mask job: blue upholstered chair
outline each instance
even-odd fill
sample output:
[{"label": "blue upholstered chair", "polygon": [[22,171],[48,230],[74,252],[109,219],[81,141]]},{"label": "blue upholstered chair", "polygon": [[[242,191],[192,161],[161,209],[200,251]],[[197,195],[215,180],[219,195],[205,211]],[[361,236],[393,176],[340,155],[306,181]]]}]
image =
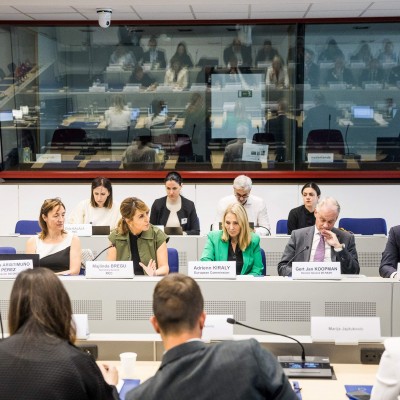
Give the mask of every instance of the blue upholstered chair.
[{"label": "blue upholstered chair", "polygon": [[17,233],[23,235],[34,235],[42,231],[37,220],[19,220],[16,224],[15,229],[15,233]]},{"label": "blue upholstered chair", "polygon": [[16,249],[13,247],[0,247],[0,254],[16,254]]},{"label": "blue upholstered chair", "polygon": [[266,268],[266,255],[264,250],[260,247],[261,256],[262,258],[263,268],[262,275],[266,276],[267,275],[266,270],[267,266]]},{"label": "blue upholstered chair", "polygon": [[168,257],[169,271],[170,273],[179,272],[179,257],[177,249],[168,247]]},{"label": "blue upholstered chair", "polygon": [[339,221],[339,228],[342,228],[355,234],[369,235],[378,234],[382,234],[387,235],[387,225],[385,219],[381,218],[341,218]]},{"label": "blue upholstered chair", "polygon": [[276,226],[276,234],[288,234],[288,230],[287,225],[288,220],[286,219],[280,219],[282,220],[278,220]]}]

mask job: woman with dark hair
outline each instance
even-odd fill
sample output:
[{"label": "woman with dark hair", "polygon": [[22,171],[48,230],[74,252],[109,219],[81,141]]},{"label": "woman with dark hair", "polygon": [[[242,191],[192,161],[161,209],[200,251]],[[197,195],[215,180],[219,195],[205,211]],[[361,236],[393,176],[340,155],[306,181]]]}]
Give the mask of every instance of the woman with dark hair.
[{"label": "woman with dark hair", "polygon": [[165,105],[163,100],[155,99],[151,102],[151,115],[149,115],[146,119],[144,124],[146,128],[150,129],[154,127],[162,127],[168,122],[168,118],[164,110],[165,109]]},{"label": "woman with dark hair", "polygon": [[39,235],[31,237],[27,242],[26,247],[26,253],[31,254],[39,254],[40,258],[40,265],[60,274],[78,275],[80,273],[81,259],[81,247],[79,237],[71,233],[64,230],[65,214],[65,207],[60,198],[46,199],[41,208],[39,218],[39,224],[42,230]]},{"label": "woman with dark hair", "polygon": [[160,229],[149,223],[149,208],[143,201],[135,197],[128,197],[121,204],[120,210],[122,217],[119,222],[117,228],[109,235],[110,245],[114,245],[108,250],[107,261],[133,261],[135,275],[145,275],[154,276],[167,275],[169,271],[167,246],[168,236]]},{"label": "woman with dark hair", "polygon": [[167,196],[155,200],[151,208],[150,219],[150,223],[154,225],[163,225],[169,227],[182,227],[183,233],[187,235],[200,235],[200,226],[194,203],[181,195],[182,185],[182,176],[177,172],[169,172],[164,180]]},{"label": "woman with dark hair", "polygon": [[302,187],[301,192],[303,199],[304,204],[291,210],[288,217],[288,234],[290,235],[292,231],[298,229],[315,225],[315,217],[314,212],[317,204],[320,197],[321,193],[320,189],[317,184],[313,182],[309,182]]},{"label": "woman with dark hair", "polygon": [[68,294],[62,283],[52,272],[45,268],[36,268],[23,271],[17,276],[11,292],[8,316],[9,337],[0,342],[0,376],[0,389],[1,397],[5,399],[21,399],[40,400],[47,399],[70,400],[106,400],[119,398],[115,386],[118,381],[118,374],[115,368],[107,365],[97,365],[91,356],[74,346],[76,332],[72,317],[72,308]]},{"label": "woman with dark hair", "polygon": [[91,198],[81,201],[71,213],[67,221],[72,224],[91,224],[95,226],[110,226],[111,231],[116,227],[120,218],[119,204],[113,201],[113,192],[111,183],[109,179],[102,177],[96,177],[91,184]]},{"label": "woman with dark hair", "polygon": [[191,58],[187,51],[187,47],[185,43],[183,42],[179,42],[181,43],[178,43],[176,51],[172,57],[170,63],[172,64],[173,59],[177,59],[179,60],[182,67],[192,68],[193,67],[193,63]]},{"label": "woman with dark hair", "polygon": [[209,232],[205,246],[201,257],[201,261],[236,261],[236,275],[261,275],[263,270],[262,258],[260,248],[260,237],[251,231],[245,208],[240,203],[235,203],[230,205],[226,208],[222,218],[222,230]]}]

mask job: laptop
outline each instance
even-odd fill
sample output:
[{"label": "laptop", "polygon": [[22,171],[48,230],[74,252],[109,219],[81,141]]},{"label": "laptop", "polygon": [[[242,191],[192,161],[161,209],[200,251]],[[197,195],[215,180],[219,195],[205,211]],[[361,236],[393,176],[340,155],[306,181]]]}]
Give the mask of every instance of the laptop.
[{"label": "laptop", "polygon": [[352,106],[351,109],[351,118],[354,125],[377,125],[377,123],[374,119],[374,109],[370,106]]},{"label": "laptop", "polygon": [[109,235],[110,233],[110,226],[92,226],[92,235]]},{"label": "laptop", "polygon": [[182,227],[166,227],[165,225],[164,229],[164,233],[168,235],[183,235],[183,232]]},{"label": "laptop", "polygon": [[131,121],[137,121],[139,117],[140,113],[140,108],[133,108],[131,111]]},{"label": "laptop", "polygon": [[13,261],[32,260],[33,266],[34,268],[39,267],[40,267],[40,259],[39,254],[29,254],[23,253],[25,254],[0,254],[0,261]]},{"label": "laptop", "polygon": [[2,127],[9,126],[13,126],[13,119],[14,121],[12,110],[8,110],[10,111],[1,111],[0,114],[0,126],[4,126]]}]

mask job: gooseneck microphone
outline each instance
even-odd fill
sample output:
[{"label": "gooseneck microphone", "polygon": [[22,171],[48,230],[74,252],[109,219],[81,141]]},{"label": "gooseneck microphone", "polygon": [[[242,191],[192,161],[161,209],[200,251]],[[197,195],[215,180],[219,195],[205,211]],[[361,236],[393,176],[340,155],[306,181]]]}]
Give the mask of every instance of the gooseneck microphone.
[{"label": "gooseneck microphone", "polygon": [[115,247],[115,244],[113,244],[109,246],[101,251],[97,256],[93,258],[94,259],[89,261],[93,261],[97,260],[97,258],[107,250],[113,247]]},{"label": "gooseneck microphone", "polygon": [[283,334],[275,332],[265,330],[257,328],[241,323],[237,321],[233,318],[227,318],[227,322],[230,324],[234,325],[238,325],[254,330],[261,332],[279,336],[285,337],[298,343],[300,346],[302,350],[301,358],[304,363],[306,361],[305,350],[303,345],[296,339],[290,336]]},{"label": "gooseneck microphone", "polygon": [[265,227],[266,226],[256,225],[258,226],[254,226],[254,228],[263,228],[267,230],[269,236],[271,236],[271,232],[269,228]]},{"label": "gooseneck microphone", "polygon": [[280,276],[280,270],[284,269],[289,266],[296,257],[305,251],[309,249],[309,246],[305,246],[303,249],[296,253],[294,255],[286,264],[280,267],[278,267],[278,272]]}]

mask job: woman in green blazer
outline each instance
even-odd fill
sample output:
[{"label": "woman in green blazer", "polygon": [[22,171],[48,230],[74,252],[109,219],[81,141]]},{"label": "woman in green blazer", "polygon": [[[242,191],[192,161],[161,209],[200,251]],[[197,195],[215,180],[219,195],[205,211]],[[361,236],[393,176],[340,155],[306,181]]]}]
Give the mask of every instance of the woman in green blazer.
[{"label": "woman in green blazer", "polygon": [[228,206],[224,213],[222,220],[222,230],[209,232],[207,240],[201,257],[201,261],[236,261],[236,271],[237,275],[262,275],[263,267],[260,248],[260,240],[259,236],[251,232],[246,212],[243,206],[239,202]]}]

